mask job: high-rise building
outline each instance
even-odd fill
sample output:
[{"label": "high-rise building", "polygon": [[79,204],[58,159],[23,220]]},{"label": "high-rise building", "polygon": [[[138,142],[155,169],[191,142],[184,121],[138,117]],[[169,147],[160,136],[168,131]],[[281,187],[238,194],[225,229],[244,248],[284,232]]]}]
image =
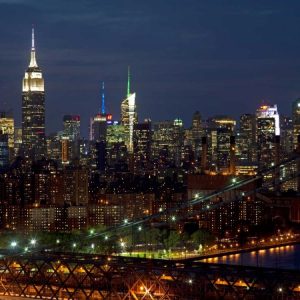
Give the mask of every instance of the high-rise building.
[{"label": "high-rise building", "polygon": [[31,160],[37,160],[45,155],[45,98],[44,81],[41,70],[38,66],[36,59],[36,55],[34,35],[34,29],[32,29],[32,36],[31,59],[23,80],[22,99],[22,139],[24,156]]},{"label": "high-rise building", "polygon": [[113,121],[107,128],[106,145],[106,156],[107,164],[109,168],[115,170],[119,168],[127,170],[128,162],[127,163],[128,157],[128,152],[125,143],[126,136],[125,132],[125,128],[122,124],[121,126],[117,121]]},{"label": "high-rise building", "polygon": [[0,171],[6,168],[9,164],[9,145],[8,134],[4,134],[0,129]]},{"label": "high-rise building", "polygon": [[217,116],[208,120],[208,126],[207,130],[208,140],[209,141],[208,146],[209,151],[208,155],[211,168],[211,170],[223,173],[229,172],[230,160],[230,138],[235,135],[235,131],[236,121],[228,116]]},{"label": "high-rise building", "polygon": [[14,118],[10,116],[6,113],[4,112],[0,112],[0,131],[2,131],[2,134],[6,134],[8,135],[8,139],[9,155],[11,161],[14,156]]},{"label": "high-rise building", "polygon": [[201,139],[203,135],[203,128],[201,118],[199,111],[196,111],[193,115],[192,123],[191,134],[192,143],[191,143],[195,158],[198,161],[200,161],[201,151]]},{"label": "high-rise building", "polygon": [[69,140],[74,141],[78,140],[80,137],[80,116],[78,115],[65,115],[63,118],[64,132],[64,136],[69,138]]},{"label": "high-rise building", "polygon": [[136,103],[135,101],[136,97],[136,93],[131,93],[130,88],[130,70],[128,67],[128,72],[127,93],[127,97],[122,101],[121,106],[121,123],[125,128],[126,138],[126,142],[125,142],[129,153],[133,153],[133,133],[134,125],[138,122],[137,118]]},{"label": "high-rise building", "polygon": [[300,136],[300,98],[299,98],[295,100],[292,105],[292,114],[293,132],[293,141],[294,149],[298,148],[297,147],[297,138],[299,134]]},{"label": "high-rise building", "polygon": [[20,127],[15,127],[14,130],[14,155],[15,157],[20,155],[21,154],[22,146],[22,128]]},{"label": "high-rise building", "polygon": [[277,109],[277,105],[261,105],[256,112],[256,135],[258,160],[259,168],[270,167],[273,162],[274,164],[275,158],[275,136],[280,136],[280,120],[279,115]]},{"label": "high-rise building", "polygon": [[163,121],[154,123],[153,126],[154,131],[153,132],[153,156],[157,161],[158,165],[164,168],[168,165],[171,166],[171,165],[179,167],[181,162],[181,154],[183,149],[184,137],[183,123],[181,119],[176,119],[173,121]]},{"label": "high-rise building", "polygon": [[294,149],[294,145],[293,126],[293,122],[291,117],[287,116],[280,115],[280,135],[281,143],[283,154],[286,158]]},{"label": "high-rise building", "polygon": [[240,116],[239,123],[239,127],[236,138],[236,143],[237,149],[236,153],[238,161],[238,164],[243,165],[248,165],[256,161],[255,137],[255,115],[251,114],[244,114]]},{"label": "high-rise building", "polygon": [[90,119],[90,140],[99,142],[102,141],[102,142],[106,140],[107,128],[107,121],[109,116],[111,117],[111,115],[106,115],[105,104],[105,103],[104,82],[102,82],[101,106],[100,113],[99,113]]},{"label": "high-rise building", "polygon": [[148,170],[150,165],[151,147],[151,139],[152,135],[151,126],[151,121],[146,119],[144,123],[135,124],[134,127],[133,145],[134,149],[134,172],[138,174],[145,174]]}]

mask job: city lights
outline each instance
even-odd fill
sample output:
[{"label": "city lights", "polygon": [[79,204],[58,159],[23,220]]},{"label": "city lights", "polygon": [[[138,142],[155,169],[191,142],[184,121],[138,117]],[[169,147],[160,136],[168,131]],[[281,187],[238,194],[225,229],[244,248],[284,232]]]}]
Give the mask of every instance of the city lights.
[{"label": "city lights", "polygon": [[13,249],[14,248],[18,245],[17,241],[12,241],[10,245]]},{"label": "city lights", "polygon": [[[244,37],[252,48],[236,49],[229,64],[221,60],[200,66],[203,59],[184,51],[176,56],[176,47],[166,47],[150,42],[139,45],[165,50],[163,68],[154,74],[153,69],[144,68],[152,76],[148,82],[143,82],[143,64],[131,72],[111,48],[107,62],[114,62],[112,70],[96,71],[100,60],[94,55],[100,49],[68,49],[66,58],[71,64],[62,61],[60,65],[54,60],[61,49],[46,49],[45,69],[36,51],[50,44],[45,40],[37,47],[33,28],[26,66],[21,83],[10,81],[21,61],[25,49],[17,49],[15,40],[10,46],[3,43],[4,58],[9,58],[3,65],[2,92],[0,118],[0,223],[2,249],[0,254],[2,294],[15,297],[76,299],[110,297],[195,299],[221,295],[229,299],[261,296],[283,298],[291,295],[300,298],[300,287],[291,256],[296,256],[300,244],[300,180],[300,96],[289,104],[287,99],[295,93],[295,80],[290,80],[299,66],[295,63],[291,75],[283,60],[274,67],[263,59],[249,61],[241,50],[251,53],[256,49],[273,49],[280,39],[279,33],[273,46],[271,37],[260,38],[267,30],[260,30],[259,41]],[[169,36],[162,31],[167,39],[201,36],[201,32],[186,29],[191,18],[201,19],[201,9],[195,9],[190,16],[182,9],[175,12],[188,23],[171,26],[173,33]],[[228,56],[228,45],[219,45],[232,39],[217,37],[224,32],[214,25],[210,39],[203,39],[201,55],[223,51]],[[78,45],[88,45],[84,29],[79,32],[75,26],[65,26],[57,38],[67,29],[66,41],[76,33]],[[227,29],[232,27],[246,35],[242,25],[226,26],[227,8],[212,21]],[[133,65],[144,60],[145,54],[138,58],[133,46],[129,57],[126,44],[122,55]],[[253,10],[236,7],[230,22],[246,21],[243,13]],[[8,23],[3,38],[20,36],[11,30],[14,19],[4,18]],[[96,33],[107,29],[95,21],[94,29],[87,38],[97,41]],[[213,80],[213,73],[221,74],[225,69],[237,77]],[[247,67],[243,72],[232,59],[245,58]],[[199,38],[190,43],[170,43],[196,49]],[[273,22],[266,18],[262,25],[274,34]],[[276,90],[288,86],[293,89],[284,95]],[[124,18],[116,18],[115,26],[123,28]],[[161,16],[171,22],[177,22],[177,18],[167,14]],[[270,67],[268,80],[259,71]],[[246,81],[250,69],[257,78]],[[287,48],[293,49],[291,34],[286,33],[290,40]],[[270,98],[255,105],[266,93]],[[286,280],[276,270],[283,267]],[[148,10],[143,20],[151,20]],[[127,26],[129,36],[136,34]],[[207,81],[201,86],[199,76]],[[14,102],[19,93],[21,103]],[[216,102],[221,96],[223,101],[221,105]],[[9,67],[9,77],[3,75]],[[123,68],[123,73],[111,74]],[[244,97],[236,97],[242,90]],[[113,46],[119,43],[101,43]],[[155,56],[157,51],[147,51]],[[53,73],[60,75],[54,80]]]}]

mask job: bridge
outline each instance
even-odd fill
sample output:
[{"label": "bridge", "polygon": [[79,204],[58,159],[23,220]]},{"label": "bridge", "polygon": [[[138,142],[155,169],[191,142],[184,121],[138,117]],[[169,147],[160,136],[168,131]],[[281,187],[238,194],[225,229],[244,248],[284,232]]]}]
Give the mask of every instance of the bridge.
[{"label": "bridge", "polygon": [[[279,297],[283,299],[300,299],[300,271],[242,266],[235,266],[200,262],[196,259],[175,260],[148,259],[95,254],[81,254],[61,251],[60,246],[56,245],[45,245],[44,250],[37,250],[29,252],[0,252],[0,294],[4,297],[20,297],[40,299],[136,299],[171,299],[259,299],[263,298],[272,299]],[[259,174],[239,181],[235,181],[221,189],[204,196],[198,196],[174,207],[169,208],[156,214],[148,216],[135,220],[129,220],[118,226],[94,234],[93,236],[104,237],[108,234],[126,228],[134,228],[150,221],[159,219],[167,215],[174,214],[188,216],[192,216],[200,211],[204,213],[230,203],[238,201],[250,194],[260,192],[265,189],[271,189],[288,181],[297,178],[299,174],[298,170],[299,158],[297,155],[281,163],[265,170]],[[252,182],[260,182],[252,190],[245,192],[233,193],[234,197],[229,200],[211,203],[211,200],[229,191],[235,191]],[[285,170],[285,176],[281,178],[280,174],[281,170]],[[86,242],[90,237],[82,237],[82,243]],[[190,207],[197,208],[190,211]]]},{"label": "bridge", "polygon": [[108,299],[112,300],[147,299],[185,299],[189,300],[198,299],[271,299],[277,295],[286,299],[300,299],[300,271],[284,270],[277,269],[226,265],[180,260],[176,261],[156,260],[110,256],[67,253],[44,253],[40,254],[4,257],[0,259],[0,295],[24,297],[40,299]]}]

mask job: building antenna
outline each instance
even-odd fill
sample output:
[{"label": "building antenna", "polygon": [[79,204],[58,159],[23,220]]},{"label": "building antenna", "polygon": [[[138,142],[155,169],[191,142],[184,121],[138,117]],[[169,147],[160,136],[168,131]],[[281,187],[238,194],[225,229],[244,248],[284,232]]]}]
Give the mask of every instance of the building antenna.
[{"label": "building antenna", "polygon": [[101,114],[104,115],[105,115],[105,89],[104,80],[102,83],[102,99],[101,110]]},{"label": "building antenna", "polygon": [[127,97],[129,97],[130,93],[130,66],[128,66],[128,74],[127,89]]},{"label": "building antenna", "polygon": [[35,41],[34,30],[34,26],[32,23],[32,50],[35,50]]}]

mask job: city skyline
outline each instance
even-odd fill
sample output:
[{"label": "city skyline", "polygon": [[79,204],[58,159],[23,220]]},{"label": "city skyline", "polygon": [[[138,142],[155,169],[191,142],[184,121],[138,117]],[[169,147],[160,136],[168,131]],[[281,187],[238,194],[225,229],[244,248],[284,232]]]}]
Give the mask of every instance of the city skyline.
[{"label": "city skyline", "polygon": [[[2,89],[1,106],[4,110],[13,108],[17,125],[20,125],[21,111],[20,80],[28,61],[31,23],[35,24],[40,65],[45,75],[46,105],[46,127],[47,133],[62,129],[62,117],[66,114],[81,114],[83,135],[87,137],[88,119],[99,110],[101,102],[100,83],[105,80],[107,112],[113,113],[115,120],[120,118],[120,102],[126,94],[126,75],[127,65],[131,65],[133,90],[137,92],[137,109],[141,120],[149,116],[153,121],[169,119],[182,118],[186,127],[190,125],[193,112],[199,110],[204,118],[217,114],[227,114],[236,117],[245,112],[254,113],[261,101],[265,100],[278,105],[279,113],[291,115],[292,101],[299,96],[300,63],[297,56],[299,45],[297,40],[298,30],[293,24],[299,19],[293,11],[298,5],[292,1],[290,6],[264,2],[253,7],[248,0],[239,6],[218,5],[195,1],[190,1],[188,6],[177,1],[160,4],[157,11],[149,10],[150,6],[134,1],[126,6],[118,4],[98,4],[92,1],[85,5],[76,3],[71,7],[65,2],[60,2],[64,15],[60,13],[51,2],[23,1],[0,1],[2,22],[9,26],[10,30],[2,30],[2,38],[1,62],[4,67],[8,66],[6,76],[1,78],[0,83]],[[21,11],[25,16],[24,20],[14,25],[10,15]],[[278,35],[284,20],[290,30],[288,35]],[[226,40],[222,52],[218,49]],[[241,28],[236,28],[237,22],[241,22]],[[80,29],[80,39],[75,31]],[[165,18],[168,10],[171,18]],[[182,12],[182,17],[173,7]],[[261,30],[256,34],[253,29]],[[267,39],[268,43],[259,44]],[[243,37],[245,28],[247,34]],[[183,16],[190,16],[188,20]],[[230,107],[227,111],[223,107]],[[125,23],[127,27],[122,29]]]}]

